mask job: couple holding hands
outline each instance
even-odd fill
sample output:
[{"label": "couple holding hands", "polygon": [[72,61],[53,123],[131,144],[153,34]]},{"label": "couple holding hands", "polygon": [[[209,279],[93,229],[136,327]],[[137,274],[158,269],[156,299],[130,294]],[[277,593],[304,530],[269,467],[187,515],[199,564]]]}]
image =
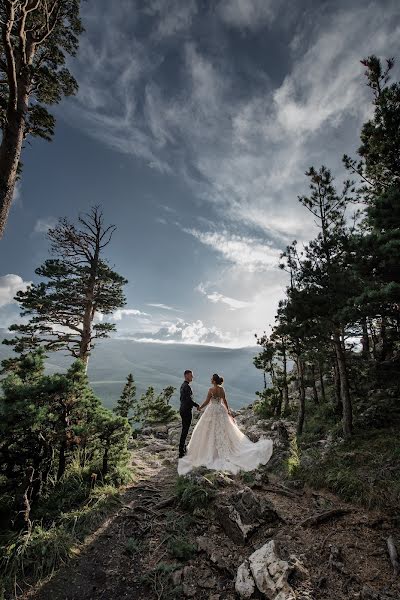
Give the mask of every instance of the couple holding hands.
[{"label": "couple holding hands", "polygon": [[[202,466],[211,469],[236,473],[255,469],[258,465],[267,463],[272,454],[273,446],[272,440],[262,438],[256,443],[251,442],[241,431],[237,426],[228,405],[223,385],[223,378],[216,373],[211,376],[211,386],[204,401],[201,406],[193,400],[193,394],[190,384],[194,378],[192,370],[185,370],[184,375],[184,381],[180,389],[180,413],[182,420],[182,429],[179,446],[178,474],[184,475],[194,468]],[[192,410],[194,406],[199,411],[204,411],[193,430],[190,441],[186,448],[186,440],[192,419]]]}]

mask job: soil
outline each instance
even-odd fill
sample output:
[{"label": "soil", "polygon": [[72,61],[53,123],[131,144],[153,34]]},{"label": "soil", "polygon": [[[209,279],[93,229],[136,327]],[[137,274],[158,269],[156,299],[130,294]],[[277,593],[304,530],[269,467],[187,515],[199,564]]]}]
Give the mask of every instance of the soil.
[{"label": "soil", "polygon": [[[268,464],[261,472],[258,482],[238,476],[232,476],[220,483],[217,492],[222,495],[249,484],[257,496],[273,504],[282,521],[277,524],[261,525],[245,545],[235,547],[225,534],[211,504],[197,510],[190,516],[179,504],[175,494],[177,458],[177,449],[166,440],[149,435],[141,447],[133,451],[133,463],[138,479],[121,494],[121,507],[104,522],[79,550],[79,554],[37,589],[32,589],[24,596],[24,600],[119,600],[166,599],[191,597],[201,600],[227,600],[236,598],[234,587],[236,570],[244,558],[272,538],[278,542],[283,558],[294,554],[309,572],[307,591],[299,587],[297,597],[319,600],[373,600],[400,599],[400,578],[394,576],[386,545],[387,538],[392,535],[399,549],[400,533],[389,516],[344,502],[331,493],[305,488],[287,487],[268,472]],[[194,555],[184,560],[174,557],[169,542],[178,536],[197,546],[199,538],[207,538],[217,552],[224,548],[227,561],[217,560],[204,550],[194,550]],[[332,510],[338,510],[324,522],[313,524],[305,519]]]}]

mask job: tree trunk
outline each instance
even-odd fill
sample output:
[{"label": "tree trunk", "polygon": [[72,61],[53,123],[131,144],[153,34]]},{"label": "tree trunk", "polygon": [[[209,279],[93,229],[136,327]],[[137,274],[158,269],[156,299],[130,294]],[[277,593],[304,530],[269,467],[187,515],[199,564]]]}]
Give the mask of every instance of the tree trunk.
[{"label": "tree trunk", "polygon": [[102,465],[102,476],[104,477],[108,472],[108,458],[109,450],[109,446],[108,443],[104,450]]},{"label": "tree trunk", "polygon": [[79,357],[84,363],[87,371],[91,348],[92,332],[92,325],[94,314],[94,300],[96,280],[98,272],[100,249],[99,235],[97,235],[97,246],[91,264],[90,273],[87,290],[86,291],[86,300],[85,311],[83,317],[83,330],[81,338]]},{"label": "tree trunk", "polygon": [[297,369],[299,388],[299,410],[297,424],[297,430],[296,432],[297,436],[301,436],[303,431],[304,422],[305,416],[305,396],[304,373],[304,367],[301,359],[298,357],[297,364]]},{"label": "tree trunk", "polygon": [[66,453],[67,445],[66,440],[63,440],[59,450],[59,458],[57,476],[56,478],[58,482],[59,481],[63,475],[65,471],[66,467]]},{"label": "tree trunk", "polygon": [[283,409],[282,413],[284,417],[285,416],[289,413],[289,398],[287,378],[287,365],[286,350],[284,349],[282,353],[283,371]]},{"label": "tree trunk", "polygon": [[276,412],[275,416],[279,418],[281,416],[282,412],[283,394],[283,390],[279,386],[278,391],[279,395],[279,399],[276,408]]},{"label": "tree trunk", "polygon": [[325,387],[323,379],[323,374],[322,361],[319,361],[318,363],[319,379],[320,384],[322,401],[325,403],[326,402],[326,398]]},{"label": "tree trunk", "polygon": [[25,65],[14,65],[17,70],[15,85],[9,80],[9,94],[6,118],[6,123],[3,129],[2,141],[0,147],[0,240],[3,236],[14,194],[14,192],[26,126],[26,117],[29,106],[29,92],[31,81],[31,66],[35,50],[34,44],[30,43],[26,48]]},{"label": "tree trunk", "polygon": [[389,348],[387,337],[386,317],[382,317],[381,319],[380,336],[382,344],[381,351],[381,355],[380,357],[381,361],[385,361],[389,356],[388,352]]},{"label": "tree trunk", "polygon": [[3,236],[7,221],[13,198],[18,168],[24,136],[25,126],[24,112],[20,111],[9,110],[7,116],[7,123],[3,132],[3,136],[0,148],[0,240]]},{"label": "tree trunk", "polygon": [[343,407],[343,432],[345,437],[348,438],[352,436],[352,406],[350,394],[345,354],[343,351],[343,346],[340,334],[339,329],[335,328],[334,333],[334,341],[338,368],[340,376],[340,395]]},{"label": "tree trunk", "polygon": [[335,411],[337,415],[342,415],[343,411],[343,407],[341,397],[341,387],[340,374],[335,350],[334,367],[334,379],[335,401]]},{"label": "tree trunk", "polygon": [[35,472],[33,467],[31,466],[27,468],[27,469],[24,477],[16,493],[15,502],[16,514],[15,525],[14,523],[15,528],[27,530],[30,528],[30,515],[31,509],[30,498],[32,490],[32,484]]},{"label": "tree trunk", "polygon": [[362,346],[362,354],[364,358],[368,359],[370,356],[370,348],[368,330],[366,317],[363,317],[361,321],[362,327],[362,336],[361,340]]},{"label": "tree trunk", "polygon": [[311,372],[311,378],[313,397],[314,403],[318,405],[319,403],[318,390],[317,392],[316,382],[315,367],[314,363],[311,363],[311,368],[310,366]]}]

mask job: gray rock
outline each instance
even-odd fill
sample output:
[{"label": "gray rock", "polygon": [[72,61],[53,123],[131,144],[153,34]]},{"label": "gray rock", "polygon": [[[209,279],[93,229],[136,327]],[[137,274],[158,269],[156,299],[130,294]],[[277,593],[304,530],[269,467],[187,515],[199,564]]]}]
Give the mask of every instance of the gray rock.
[{"label": "gray rock", "polygon": [[245,544],[252,533],[259,527],[260,523],[258,522],[251,524],[247,524],[243,523],[241,516],[234,506],[230,505],[221,505],[218,509],[218,518],[226,534],[236,543],[241,544]]},{"label": "gray rock", "polygon": [[211,562],[222,571],[226,571],[234,575],[236,571],[236,560],[231,548],[219,537],[215,536],[211,537],[208,530],[205,535],[198,537],[196,541],[199,551],[203,551]]},{"label": "gray rock", "polygon": [[237,572],[235,584],[235,589],[240,598],[244,600],[249,600],[253,596],[255,589],[255,583],[250,570],[248,561],[247,560],[241,564],[238,569]]},{"label": "gray rock", "polygon": [[249,487],[245,488],[231,495],[227,499],[228,504],[219,504],[216,508],[219,520],[226,534],[237,544],[245,544],[252,533],[258,529],[261,524],[266,522],[273,523],[281,519],[272,504],[266,500],[261,501]]},{"label": "gray rock", "polygon": [[308,572],[302,564],[295,556],[291,556],[289,561],[282,560],[279,556],[275,540],[271,540],[250,555],[250,557],[240,565],[237,572],[235,588],[239,596],[245,600],[250,599],[255,591],[255,586],[268,600],[295,600],[296,595],[288,580],[289,576],[293,574],[304,579],[308,577]]},{"label": "gray rock", "polygon": [[213,590],[217,585],[217,580],[211,569],[209,567],[189,565],[183,568],[183,580],[182,587],[184,595],[188,597],[193,597],[198,596],[198,588]]}]

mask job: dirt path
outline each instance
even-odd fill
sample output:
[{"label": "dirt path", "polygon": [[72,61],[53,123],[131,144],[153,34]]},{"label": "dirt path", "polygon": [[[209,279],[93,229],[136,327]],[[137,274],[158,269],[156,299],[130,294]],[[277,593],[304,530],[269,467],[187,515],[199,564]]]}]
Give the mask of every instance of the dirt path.
[{"label": "dirt path", "polygon": [[[390,533],[399,541],[400,533],[384,515],[344,503],[332,494],[305,490],[286,489],[265,470],[261,481],[246,480],[257,496],[271,502],[282,519],[279,524],[261,526],[245,545],[234,544],[225,534],[211,506],[198,509],[191,514],[181,508],[173,498],[176,479],[176,449],[166,441],[149,438],[147,445],[134,452],[134,465],[139,478],[123,495],[121,508],[104,523],[82,548],[78,556],[62,568],[40,589],[26,594],[25,600],[120,600],[165,599],[192,597],[201,600],[233,600],[235,573],[241,561],[271,538],[278,541],[285,556],[294,555],[305,565],[309,573],[309,593],[296,597],[320,600],[373,600],[400,599],[400,579],[394,580],[393,571],[386,549],[386,539]],[[343,514],[316,525],[305,519],[323,512],[343,509]],[[243,478],[233,477],[217,491],[221,496],[244,486]],[[174,549],[168,544],[175,539],[185,540],[189,546]],[[179,552],[187,555],[179,558]],[[207,548],[210,543],[215,550]]]}]

